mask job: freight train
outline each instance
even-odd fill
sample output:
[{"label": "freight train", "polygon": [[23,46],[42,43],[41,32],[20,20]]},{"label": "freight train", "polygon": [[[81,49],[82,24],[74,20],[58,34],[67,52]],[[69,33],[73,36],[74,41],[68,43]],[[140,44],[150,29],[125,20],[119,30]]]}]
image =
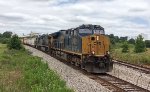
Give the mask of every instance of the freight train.
[{"label": "freight train", "polygon": [[24,44],[30,45],[31,46],[48,53],[52,56],[57,57],[58,57],[65,60],[65,61],[80,67],[88,72],[95,73],[103,73],[110,72],[113,68],[113,63],[110,57],[109,51],[110,47],[110,43],[109,39],[105,34],[104,28],[99,25],[95,25],[90,24],[86,25],[82,25],[76,28],[72,28],[67,30],[61,30],[57,32],[50,34],[45,34],[40,36],[28,37],[24,37],[23,40]]}]

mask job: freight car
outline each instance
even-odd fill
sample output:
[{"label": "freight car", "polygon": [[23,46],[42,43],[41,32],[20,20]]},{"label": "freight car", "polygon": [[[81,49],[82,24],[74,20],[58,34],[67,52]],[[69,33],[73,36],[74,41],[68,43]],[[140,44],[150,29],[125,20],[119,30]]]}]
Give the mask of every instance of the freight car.
[{"label": "freight car", "polygon": [[30,46],[35,47],[36,46],[35,43],[37,36],[26,36],[28,37],[23,37],[22,40],[23,43]]},{"label": "freight car", "polygon": [[53,56],[61,58],[77,66],[79,66],[89,72],[94,73],[104,73],[109,72],[111,71],[113,67],[113,63],[111,59],[110,60],[109,50],[110,44],[109,39],[105,34],[104,28],[98,25],[94,25],[88,24],[90,25],[82,25],[76,28],[72,28],[67,30],[61,30],[57,32],[47,35],[43,35],[36,38],[35,43],[35,47],[43,51],[47,52]]}]

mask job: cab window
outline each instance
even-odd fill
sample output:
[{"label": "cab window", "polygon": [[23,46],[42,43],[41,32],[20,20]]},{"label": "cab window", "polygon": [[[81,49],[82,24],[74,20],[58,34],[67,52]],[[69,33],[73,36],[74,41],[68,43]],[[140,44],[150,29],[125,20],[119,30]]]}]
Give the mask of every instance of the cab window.
[{"label": "cab window", "polygon": [[79,32],[81,34],[92,34],[92,31],[89,29],[80,29]]},{"label": "cab window", "polygon": [[94,34],[105,34],[104,30],[96,29],[97,30],[93,30]]}]

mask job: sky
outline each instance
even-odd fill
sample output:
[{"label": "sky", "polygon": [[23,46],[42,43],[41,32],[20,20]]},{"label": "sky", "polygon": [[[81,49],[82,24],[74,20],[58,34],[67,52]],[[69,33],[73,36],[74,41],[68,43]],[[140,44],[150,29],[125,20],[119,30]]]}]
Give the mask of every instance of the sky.
[{"label": "sky", "polygon": [[0,0],[0,33],[3,33],[5,31],[11,31],[19,35],[28,34],[32,31],[33,32],[44,34],[45,33],[52,33],[58,31],[62,29],[66,29],[78,27],[79,25],[86,24],[93,24],[100,25],[105,28],[106,35],[107,34],[114,34],[120,36],[136,36],[141,33],[148,35],[150,40],[150,0]]}]

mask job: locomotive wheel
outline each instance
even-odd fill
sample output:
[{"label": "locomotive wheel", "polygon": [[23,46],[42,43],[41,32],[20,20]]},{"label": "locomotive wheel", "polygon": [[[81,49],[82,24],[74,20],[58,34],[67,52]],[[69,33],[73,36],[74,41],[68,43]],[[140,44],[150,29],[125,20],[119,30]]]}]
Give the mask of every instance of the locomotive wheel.
[{"label": "locomotive wheel", "polygon": [[74,63],[75,62],[71,61],[71,64],[74,65]]},{"label": "locomotive wheel", "polygon": [[85,69],[85,63],[82,62],[80,66],[81,66],[81,69]]},{"label": "locomotive wheel", "polygon": [[75,65],[75,66],[79,66],[80,65],[76,60]]}]

